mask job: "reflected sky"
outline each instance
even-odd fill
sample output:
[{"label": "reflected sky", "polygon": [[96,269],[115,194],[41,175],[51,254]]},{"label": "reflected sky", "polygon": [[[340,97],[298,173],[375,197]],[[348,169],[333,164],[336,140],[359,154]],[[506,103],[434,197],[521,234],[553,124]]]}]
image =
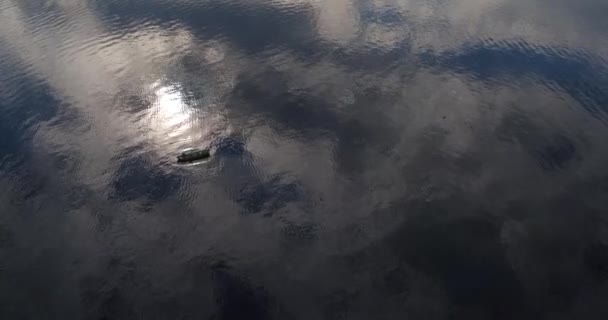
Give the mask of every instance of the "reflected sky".
[{"label": "reflected sky", "polygon": [[[0,0],[0,188],[0,318],[181,319],[316,319],[605,319],[608,271],[608,151],[604,138],[608,133],[608,4],[598,0],[571,1],[387,0],[164,1]],[[178,166],[174,160],[179,151],[191,147],[211,148],[213,158],[193,166]]]}]

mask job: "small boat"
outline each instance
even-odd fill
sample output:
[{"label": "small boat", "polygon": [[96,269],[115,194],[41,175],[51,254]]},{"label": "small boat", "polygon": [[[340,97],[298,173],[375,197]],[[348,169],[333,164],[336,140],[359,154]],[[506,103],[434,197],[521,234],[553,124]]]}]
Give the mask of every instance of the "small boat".
[{"label": "small boat", "polygon": [[177,156],[178,163],[179,162],[190,162],[203,159],[210,157],[210,153],[209,149],[192,149],[190,150],[184,151],[183,153]]}]

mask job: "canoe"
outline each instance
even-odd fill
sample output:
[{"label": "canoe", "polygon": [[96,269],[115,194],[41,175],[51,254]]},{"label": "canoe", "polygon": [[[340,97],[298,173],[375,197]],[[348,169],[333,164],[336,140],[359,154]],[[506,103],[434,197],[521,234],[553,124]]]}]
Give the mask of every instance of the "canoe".
[{"label": "canoe", "polygon": [[190,162],[210,157],[210,153],[209,149],[193,149],[185,151],[183,153],[177,156],[178,163],[179,162]]}]

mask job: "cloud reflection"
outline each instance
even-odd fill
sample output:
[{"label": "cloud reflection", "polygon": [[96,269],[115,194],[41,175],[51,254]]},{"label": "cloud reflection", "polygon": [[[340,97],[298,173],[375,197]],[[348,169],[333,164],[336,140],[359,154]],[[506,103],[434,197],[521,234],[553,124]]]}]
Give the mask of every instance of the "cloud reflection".
[{"label": "cloud reflection", "polygon": [[[2,91],[23,111],[35,105],[53,105],[54,117],[36,118],[31,134],[9,127],[9,136],[28,146],[31,172],[3,172],[2,185],[41,183],[20,202],[18,192],[6,201],[13,221],[24,211],[44,211],[53,202],[55,223],[41,235],[28,233],[28,224],[10,224],[6,233],[18,243],[43,243],[51,249],[39,259],[56,263],[51,275],[78,296],[82,293],[92,301],[84,304],[101,313],[152,315],[147,300],[175,308],[196,306],[196,294],[204,294],[210,311],[230,318],[232,308],[255,305],[257,314],[268,316],[265,305],[310,313],[310,319],[349,316],[353,310],[375,314],[388,310],[396,315],[430,315],[442,320],[454,311],[461,317],[510,318],[539,309],[579,303],[570,292],[585,291],[596,300],[605,289],[599,281],[577,282],[593,265],[593,279],[601,278],[604,258],[606,193],[607,127],[600,120],[606,100],[606,42],[601,20],[584,22],[578,16],[589,4],[558,2],[547,10],[544,1],[294,1],[253,2],[135,1],[52,2],[48,15],[28,0],[0,7],[2,55],[31,80],[18,83],[0,77],[16,89]],[[173,162],[176,151],[188,146],[210,146],[219,152],[205,167],[177,167]],[[226,260],[226,272],[214,278],[213,259]],[[43,102],[21,98],[39,89],[44,82]],[[69,225],[73,230],[57,241],[54,226]],[[83,188],[74,201],[60,193]],[[25,269],[16,278],[26,280],[32,272],[48,272]],[[66,243],[85,243],[90,247],[66,247]],[[249,282],[265,286],[264,290],[251,290]],[[183,296],[193,299],[192,305],[182,306]],[[81,261],[88,267],[73,267],[72,261]],[[213,304],[215,294],[223,301],[219,307]],[[72,277],[61,270],[79,269]],[[44,229],[44,219],[35,224]]]}]

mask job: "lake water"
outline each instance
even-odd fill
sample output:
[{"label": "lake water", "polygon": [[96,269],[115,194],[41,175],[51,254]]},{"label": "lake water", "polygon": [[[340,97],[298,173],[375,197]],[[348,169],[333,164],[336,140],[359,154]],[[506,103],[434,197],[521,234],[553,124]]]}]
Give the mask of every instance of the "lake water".
[{"label": "lake water", "polygon": [[[229,0],[0,0],[0,319],[422,319],[608,319],[608,2],[601,0]],[[179,166],[175,156],[190,147],[211,148],[211,159]]]}]

